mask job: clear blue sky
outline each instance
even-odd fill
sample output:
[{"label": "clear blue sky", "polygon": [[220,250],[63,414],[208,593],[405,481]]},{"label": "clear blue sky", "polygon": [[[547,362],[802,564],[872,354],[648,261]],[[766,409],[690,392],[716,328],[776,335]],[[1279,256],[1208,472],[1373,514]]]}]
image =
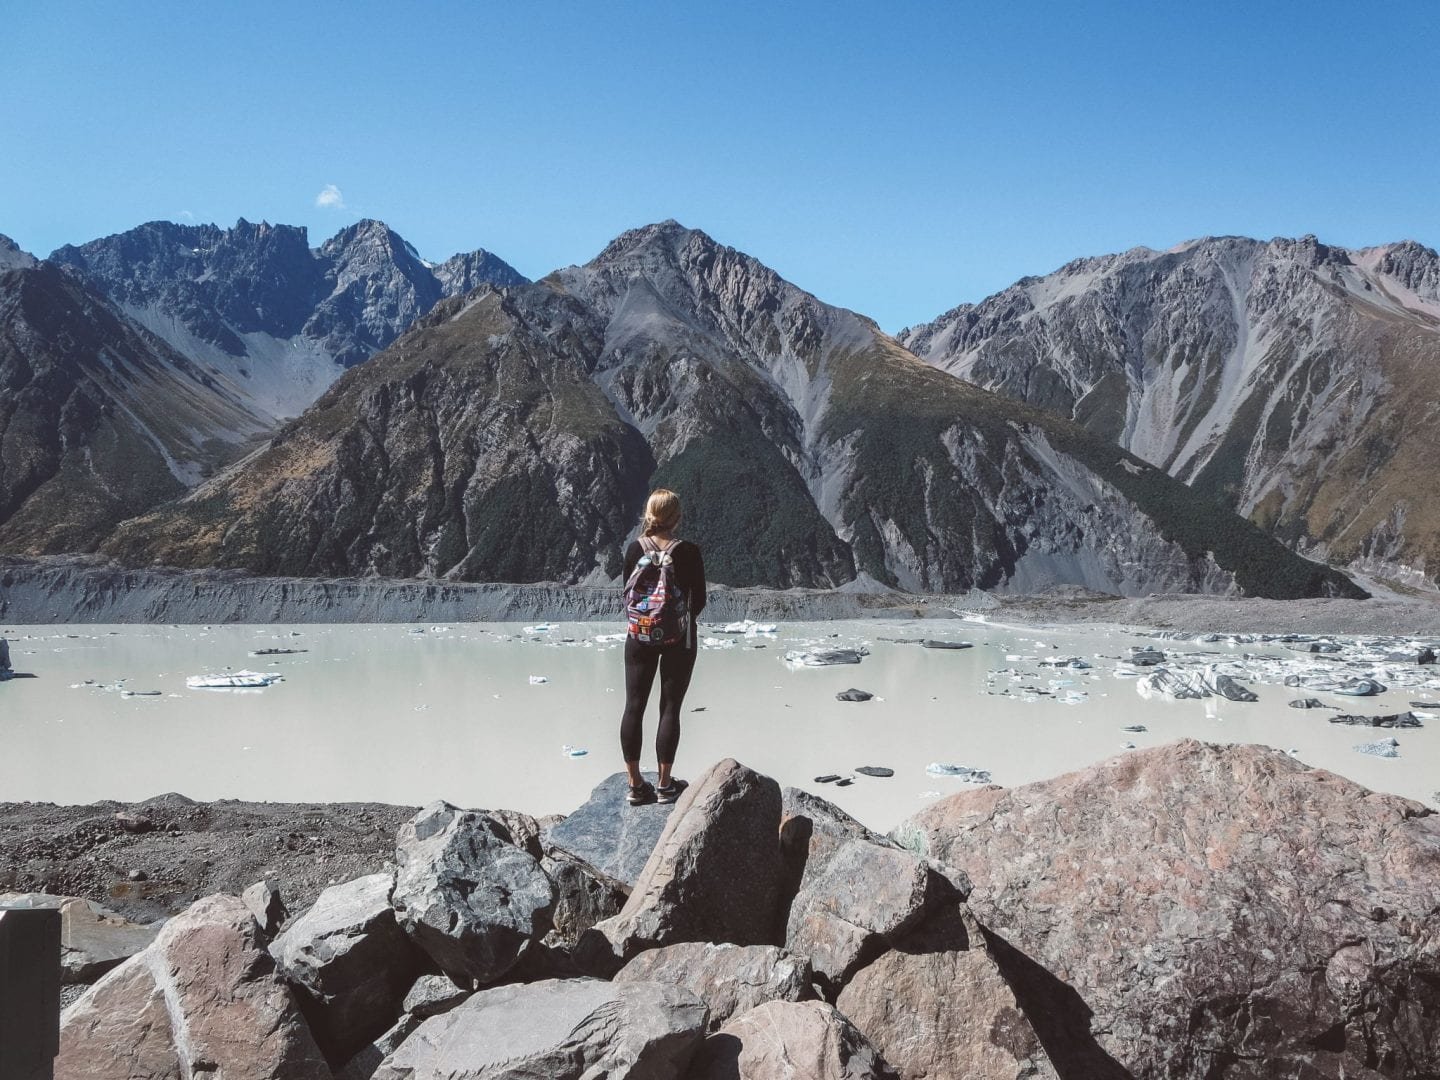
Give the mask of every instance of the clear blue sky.
[{"label": "clear blue sky", "polygon": [[[1303,235],[1353,247],[1405,238],[1440,244],[1440,2],[1220,2],[771,3],[475,2],[181,4],[0,0],[0,230],[38,254],[158,218],[233,223],[238,217],[308,225],[314,245],[359,215],[385,219],[430,259],[485,246],[532,276],[591,257],[620,230],[671,216],[752,254],[824,299],[865,312],[891,331],[1083,255],[1174,243],[1203,234]],[[326,184],[338,188],[343,205],[316,206]]]}]

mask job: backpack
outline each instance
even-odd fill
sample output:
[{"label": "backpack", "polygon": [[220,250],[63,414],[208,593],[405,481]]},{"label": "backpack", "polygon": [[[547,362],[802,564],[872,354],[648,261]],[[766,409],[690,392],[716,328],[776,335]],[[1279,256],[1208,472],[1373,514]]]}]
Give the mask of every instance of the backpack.
[{"label": "backpack", "polygon": [[629,636],[641,644],[659,646],[685,641],[691,628],[686,597],[676,582],[673,558],[674,543],[662,550],[651,538],[641,536],[642,555],[624,588],[624,595]]}]

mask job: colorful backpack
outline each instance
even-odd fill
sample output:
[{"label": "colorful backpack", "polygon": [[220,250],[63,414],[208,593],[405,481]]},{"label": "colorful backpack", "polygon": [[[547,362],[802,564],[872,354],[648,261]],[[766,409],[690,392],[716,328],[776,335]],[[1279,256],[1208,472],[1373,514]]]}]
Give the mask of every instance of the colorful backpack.
[{"label": "colorful backpack", "polygon": [[675,581],[675,570],[672,555],[674,543],[662,550],[650,537],[641,536],[642,555],[625,586],[624,594],[629,635],[641,644],[660,646],[685,641],[689,633],[690,621],[686,597]]}]

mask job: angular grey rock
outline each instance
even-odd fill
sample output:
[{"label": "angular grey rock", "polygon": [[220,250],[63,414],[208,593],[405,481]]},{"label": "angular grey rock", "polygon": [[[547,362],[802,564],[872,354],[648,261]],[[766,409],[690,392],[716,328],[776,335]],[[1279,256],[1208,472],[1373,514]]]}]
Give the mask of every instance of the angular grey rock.
[{"label": "angular grey rock", "polygon": [[789,912],[786,947],[809,958],[816,974],[833,995],[857,971],[940,908],[960,902],[963,893],[937,865],[906,850],[853,839],[840,846],[823,870],[796,895]]},{"label": "angular grey rock", "polygon": [[870,700],[874,697],[873,693],[855,688],[849,688],[836,694],[836,699],[845,702],[862,702]]},{"label": "angular grey rock", "polygon": [[781,874],[778,831],[783,800],[777,783],[727,758],[700,775],[682,794],[659,842],[621,913],[586,932],[579,947],[589,970],[604,970],[599,958],[606,944],[614,958],[623,962],[643,949],[685,941],[732,942],[738,944],[776,943]]},{"label": "angular grey rock", "polygon": [[741,946],[727,943],[687,942],[645,951],[634,957],[614,977],[614,982],[658,982],[684,987],[699,996],[709,1009],[709,1030],[713,1032],[734,1016],[770,1001],[802,1001],[816,997],[812,984],[812,972],[809,961],[774,945]]},{"label": "angular grey rock", "polygon": [[832,803],[801,789],[790,787],[783,790],[780,837],[782,856],[785,868],[786,902],[823,870],[835,853],[847,841],[859,839],[881,846],[895,846],[892,841],[872,831]]},{"label": "angular grey rock", "polygon": [[613,984],[599,980],[571,979],[498,987],[479,992],[452,1011],[425,1021],[373,1074],[375,1080],[588,1080],[673,1080],[682,1077],[705,1032],[706,1008],[698,997],[681,988],[655,983]]},{"label": "angular grey rock", "polygon": [[[793,1002],[775,1001],[759,1006],[731,1020],[708,1038],[698,1053],[686,1080],[896,1080],[898,1074],[890,1067],[870,1040],[835,1007],[820,1001]],[[978,1073],[945,1075],[982,1076]]]},{"label": "angular grey rock", "polygon": [[1182,742],[1139,750],[1044,783],[960,793],[927,807],[897,831],[935,858],[962,860],[976,886],[969,902],[981,923],[1061,984],[1074,1009],[1094,1011],[1084,1023],[1107,1054],[1138,1076],[1203,1078],[1222,1060],[1228,1077],[1364,1075],[1379,1066],[1391,1075],[1440,1074],[1440,1045],[1434,1038],[1440,991],[1440,816],[1418,802],[1376,792],[1267,748]]},{"label": "angular grey rock", "polygon": [[103,977],[63,1013],[59,1056],[55,1060],[55,1080],[114,1080],[118,1077],[179,1079],[194,1076],[222,1076],[227,1080],[329,1080],[331,1073],[303,1018],[262,943],[256,922],[239,898],[219,895],[202,899],[167,922],[153,944]]},{"label": "angular grey rock", "polygon": [[438,802],[423,809],[400,829],[396,849],[396,876],[391,902],[403,928],[447,975],[488,983],[499,979],[516,963],[525,947],[548,932],[555,899],[554,886],[533,857],[513,844],[509,832],[487,815]]},{"label": "angular grey rock", "polygon": [[548,945],[572,946],[585,931],[602,921],[620,914],[631,890],[622,883],[596,870],[588,864],[558,849],[552,849],[552,853],[541,859],[541,867],[556,885],[557,901],[552,917],[553,929],[546,939]]},{"label": "angular grey rock", "polygon": [[444,1013],[457,1006],[471,994],[470,990],[459,986],[445,975],[421,975],[405,995],[402,1006],[405,1013],[424,1019]]},{"label": "angular grey rock", "polygon": [[[653,852],[667,821],[675,809],[675,804],[652,804],[633,808],[624,801],[629,786],[626,773],[614,773],[595,787],[586,803],[544,833],[544,842],[582,860],[600,872],[633,888]],[[646,773],[645,778],[653,784],[658,780],[654,773]]]},{"label": "angular grey rock", "polygon": [[267,936],[273,936],[289,915],[277,885],[273,881],[264,880],[252,884],[243,891],[241,898]]},{"label": "angular grey rock", "polygon": [[301,1004],[318,1042],[331,1061],[343,1062],[397,1021],[405,995],[421,971],[422,957],[400,926],[388,899],[394,878],[382,872],[325,889],[306,913],[294,920],[269,948],[283,976],[298,989]]},{"label": "angular grey rock", "polygon": [[544,854],[540,828],[535,818],[522,812],[509,810],[491,810],[486,813],[502,825],[509,833],[513,843],[539,861]]},{"label": "angular grey rock", "polygon": [[[965,907],[956,905],[939,910],[898,944],[858,972],[841,992],[835,1004],[874,1045],[903,1078],[949,1077],[1057,1077],[1039,1036],[989,950],[978,925]],[[1099,1080],[1105,1072],[1080,1068],[1069,1074]]]},{"label": "angular grey rock", "polygon": [[43,893],[2,893],[0,897],[0,906],[27,908],[58,909],[61,913],[61,984],[90,984],[130,957],[142,951],[152,943],[160,931],[160,924],[144,925],[132,922],[92,901]]}]

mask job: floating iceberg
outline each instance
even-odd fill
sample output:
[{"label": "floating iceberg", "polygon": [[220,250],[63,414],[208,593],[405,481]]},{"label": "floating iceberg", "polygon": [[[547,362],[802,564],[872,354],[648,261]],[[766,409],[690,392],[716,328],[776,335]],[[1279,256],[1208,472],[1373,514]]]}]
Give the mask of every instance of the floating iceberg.
[{"label": "floating iceberg", "polygon": [[859,664],[864,656],[870,652],[864,646],[855,648],[816,648],[787,651],[784,657],[785,663],[797,666],[814,667],[844,664]]},{"label": "floating iceberg", "polygon": [[1344,714],[1335,715],[1329,718],[1329,723],[1355,726],[1365,726],[1381,728],[1418,728],[1423,726],[1421,719],[1411,712],[1372,716],[1363,716]]},{"label": "floating iceberg", "polygon": [[549,680],[547,676],[541,675],[529,675],[529,685],[539,685],[547,683]]},{"label": "floating iceberg", "polygon": [[991,773],[987,770],[975,769],[961,765],[949,763],[931,762],[926,769],[927,773],[934,776],[954,777],[969,782],[988,784],[991,780]]},{"label": "floating iceberg", "polygon": [[1371,756],[1386,758],[1396,758],[1400,756],[1398,750],[1399,742],[1394,737],[1370,743],[1358,744],[1353,748],[1357,752]]},{"label": "floating iceberg", "polygon": [[283,679],[283,675],[278,672],[255,672],[243,670],[236,672],[199,675],[187,677],[186,684],[188,688],[226,689],[245,688],[260,688],[269,686]]},{"label": "floating iceberg", "polygon": [[737,622],[728,623],[717,629],[716,633],[752,636],[759,634],[774,634],[777,630],[777,624],[763,624],[748,619]]}]

